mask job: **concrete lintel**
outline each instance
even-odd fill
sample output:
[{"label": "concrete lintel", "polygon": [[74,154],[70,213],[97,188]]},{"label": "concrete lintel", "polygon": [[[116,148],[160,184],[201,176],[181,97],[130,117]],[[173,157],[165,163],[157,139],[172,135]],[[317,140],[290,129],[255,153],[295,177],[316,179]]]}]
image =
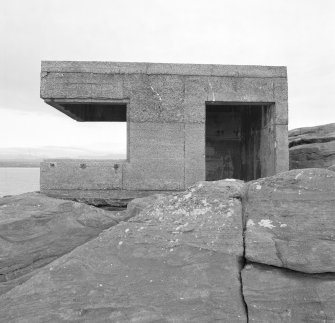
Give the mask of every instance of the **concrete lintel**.
[{"label": "concrete lintel", "polygon": [[125,104],[129,103],[130,99],[118,99],[102,98],[98,99],[92,98],[57,98],[53,99],[47,99],[43,100],[48,104],[57,103],[57,104],[68,103],[92,103],[111,104]]},{"label": "concrete lintel", "polygon": [[53,72],[62,73],[82,73],[135,74],[142,74],[153,75],[157,74],[180,75],[216,76],[240,77],[283,78],[287,78],[287,70],[285,66],[268,66],[246,65],[226,65],[204,64],[180,64],[158,63],[150,63],[118,62],[106,62],[84,61],[42,61],[41,69],[42,73],[49,73]]}]

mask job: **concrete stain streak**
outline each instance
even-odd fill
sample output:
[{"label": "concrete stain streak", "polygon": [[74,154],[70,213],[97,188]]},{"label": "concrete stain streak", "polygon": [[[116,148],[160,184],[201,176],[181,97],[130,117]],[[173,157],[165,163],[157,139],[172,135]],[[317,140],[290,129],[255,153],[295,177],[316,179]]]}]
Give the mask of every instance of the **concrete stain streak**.
[{"label": "concrete stain streak", "polygon": [[154,89],[151,85],[150,87],[153,92],[157,97],[159,101],[162,101],[162,99],[159,93],[156,91]]},{"label": "concrete stain streak", "polygon": [[210,81],[208,79],[208,83],[210,87],[212,94],[212,101],[215,101],[215,93],[214,93],[212,85]]}]

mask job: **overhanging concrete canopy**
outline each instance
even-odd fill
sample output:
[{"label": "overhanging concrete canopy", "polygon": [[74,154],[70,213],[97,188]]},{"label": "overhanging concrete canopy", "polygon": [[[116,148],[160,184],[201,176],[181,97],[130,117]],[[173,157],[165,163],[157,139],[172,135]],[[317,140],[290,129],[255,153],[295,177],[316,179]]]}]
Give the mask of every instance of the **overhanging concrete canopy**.
[{"label": "overhanging concrete canopy", "polygon": [[73,119],[77,121],[84,122],[127,122],[127,102],[113,102],[84,100],[77,101],[62,99],[64,100],[56,100],[58,99],[50,100],[46,99],[45,102]]}]

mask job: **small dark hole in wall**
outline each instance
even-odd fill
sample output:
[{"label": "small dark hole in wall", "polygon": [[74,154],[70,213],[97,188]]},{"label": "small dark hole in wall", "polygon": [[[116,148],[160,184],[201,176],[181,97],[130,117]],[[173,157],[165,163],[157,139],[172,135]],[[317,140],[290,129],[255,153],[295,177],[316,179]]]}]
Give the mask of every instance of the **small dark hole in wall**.
[{"label": "small dark hole in wall", "polygon": [[55,164],[53,163],[48,164],[51,166],[49,167],[55,167]]},{"label": "small dark hole in wall", "polygon": [[80,168],[83,169],[84,169],[88,166],[86,164],[82,163],[81,165],[80,163]]},{"label": "small dark hole in wall", "polygon": [[114,168],[116,172],[119,167],[119,165],[118,164],[114,164]]}]

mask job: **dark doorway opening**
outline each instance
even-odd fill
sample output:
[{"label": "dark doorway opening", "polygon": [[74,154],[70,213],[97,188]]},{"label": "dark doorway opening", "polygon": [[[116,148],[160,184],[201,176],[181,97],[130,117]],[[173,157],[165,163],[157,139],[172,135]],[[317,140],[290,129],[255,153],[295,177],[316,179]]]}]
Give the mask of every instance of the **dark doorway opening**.
[{"label": "dark doorway opening", "polygon": [[231,178],[239,179],[247,181],[259,178],[262,174],[262,162],[267,159],[262,155],[262,142],[268,142],[269,140],[263,141],[262,137],[271,135],[268,126],[271,120],[271,104],[220,104],[212,102],[206,104],[206,180],[210,181]]}]

